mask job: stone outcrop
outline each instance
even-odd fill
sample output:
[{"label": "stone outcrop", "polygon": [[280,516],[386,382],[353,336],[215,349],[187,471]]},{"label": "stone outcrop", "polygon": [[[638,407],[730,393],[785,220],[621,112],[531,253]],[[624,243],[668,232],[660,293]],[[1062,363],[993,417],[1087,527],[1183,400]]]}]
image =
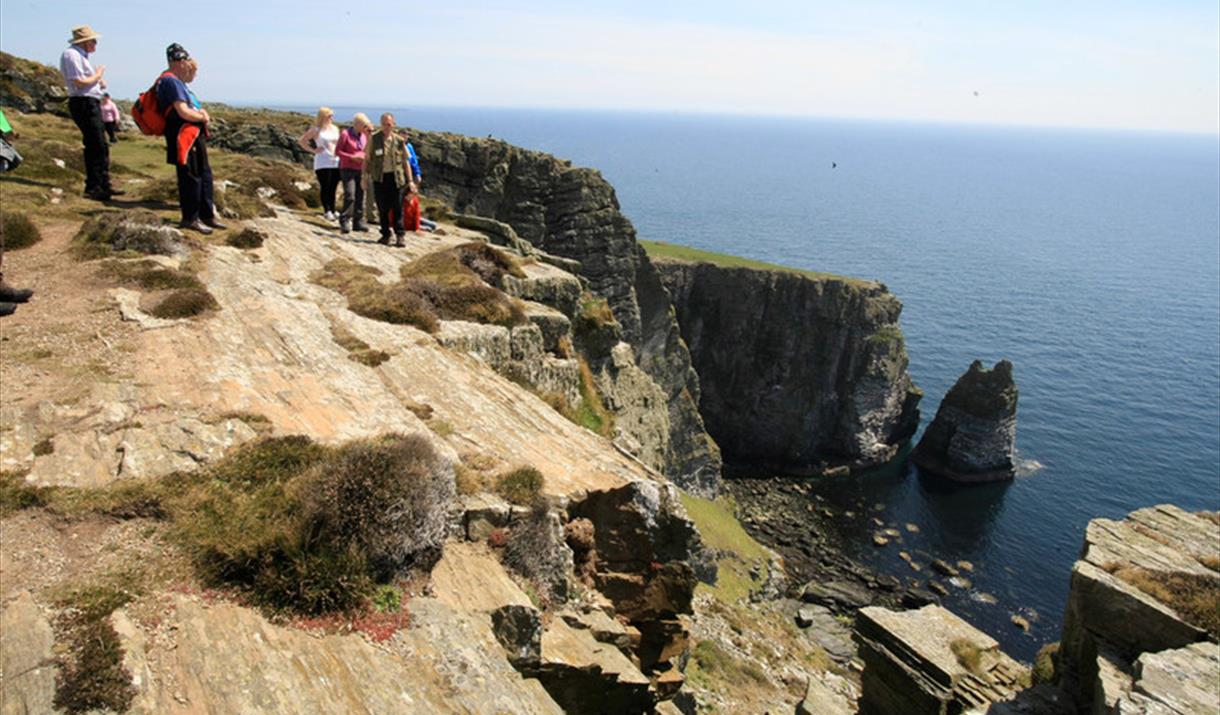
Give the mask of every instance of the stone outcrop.
[{"label": "stone outcrop", "polygon": [[993,704],[1013,699],[1028,683],[1029,671],[1000,650],[996,641],[940,606],[930,605],[917,610],[901,612],[872,607],[862,609],[857,616],[855,637],[860,647],[859,655],[864,664],[859,712],[863,715],[945,715],[949,713],[984,712]]},{"label": "stone outcrop", "polygon": [[1012,375],[1013,367],[1009,361],[1001,360],[989,371],[977,359],[945,395],[932,422],[912,453],[912,460],[924,470],[961,482],[980,482],[1010,479],[1014,476],[1014,456],[1018,391]]},{"label": "stone outcrop", "polygon": [[[1123,520],[1095,519],[1088,524],[1081,558],[1073,566],[1059,659],[1060,682],[1084,708],[1098,713],[1165,712],[1195,712],[1188,709],[1133,709],[1131,692],[1160,700],[1178,696],[1160,695],[1162,665],[1187,660],[1190,668],[1210,670],[1212,683],[1220,682],[1220,665],[1213,646],[1194,646],[1210,638],[1214,642],[1218,634],[1207,631],[1206,612],[1210,607],[1213,630],[1220,603],[1220,526],[1215,514],[1196,515],[1167,504],[1134,511]],[[1142,686],[1135,685],[1142,677],[1148,682]]]},{"label": "stone outcrop", "polygon": [[[446,133],[416,132],[412,138],[425,168],[426,193],[454,207],[468,223],[480,217],[492,219],[511,228],[494,232],[502,242],[524,241],[545,253],[578,262],[580,274],[594,294],[606,299],[622,329],[623,339],[632,346],[635,361],[666,397],[666,403],[650,405],[650,410],[666,415],[668,438],[663,446],[664,460],[661,471],[676,484],[713,495],[720,470],[720,454],[706,432],[698,408],[698,380],[676,325],[666,291],[651,270],[649,260],[636,243],[634,227],[621,212],[612,187],[594,170],[573,167],[569,162],[493,140],[469,138]],[[652,425],[664,424],[657,416],[646,421]],[[641,401],[632,399],[621,402],[639,405]]]},{"label": "stone outcrop", "polygon": [[788,271],[735,268],[666,259],[653,261],[673,301],[681,331],[700,379],[700,407],[709,431],[730,461],[759,463],[796,473],[819,472],[835,466],[863,467],[881,464],[892,458],[917,427],[920,395],[907,372],[908,359],[898,321],[902,304],[881,285],[844,279],[814,277]]},{"label": "stone outcrop", "polygon": [[67,113],[67,91],[58,72],[51,67],[14,56],[5,52],[0,52],[0,106],[14,108],[24,113],[43,112]]}]

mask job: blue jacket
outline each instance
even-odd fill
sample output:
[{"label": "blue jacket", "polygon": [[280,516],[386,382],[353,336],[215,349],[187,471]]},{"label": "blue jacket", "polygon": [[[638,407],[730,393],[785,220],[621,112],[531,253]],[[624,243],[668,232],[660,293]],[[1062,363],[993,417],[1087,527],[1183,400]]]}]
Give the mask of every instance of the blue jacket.
[{"label": "blue jacket", "polygon": [[416,181],[420,181],[422,176],[420,165],[413,146],[408,142],[406,146],[408,156],[408,160],[410,164]]}]

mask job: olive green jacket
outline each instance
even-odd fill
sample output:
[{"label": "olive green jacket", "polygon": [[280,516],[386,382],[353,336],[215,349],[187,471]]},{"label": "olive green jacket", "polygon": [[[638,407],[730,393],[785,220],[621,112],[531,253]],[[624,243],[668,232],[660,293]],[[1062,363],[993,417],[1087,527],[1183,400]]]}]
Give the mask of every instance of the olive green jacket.
[{"label": "olive green jacket", "polygon": [[408,183],[406,169],[408,162],[405,143],[398,133],[391,133],[388,143],[381,129],[373,132],[366,147],[363,173],[374,183],[380,181],[383,174],[392,166],[396,183],[399,188],[405,187]]}]

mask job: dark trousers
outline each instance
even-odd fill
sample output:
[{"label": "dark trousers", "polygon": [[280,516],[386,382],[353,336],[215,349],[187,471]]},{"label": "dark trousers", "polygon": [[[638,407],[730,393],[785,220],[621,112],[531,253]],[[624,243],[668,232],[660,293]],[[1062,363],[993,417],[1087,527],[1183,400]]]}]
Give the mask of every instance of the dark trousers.
[{"label": "dark trousers", "polygon": [[341,213],[341,219],[358,226],[363,222],[365,197],[362,181],[362,170],[346,169],[341,169],[340,174],[343,190],[343,207]]},{"label": "dark trousers", "polygon": [[116,122],[104,122],[104,128],[111,144],[117,143],[117,139],[116,135],[118,123]]},{"label": "dark trousers", "polygon": [[187,156],[186,165],[177,165],[177,179],[182,219],[185,224],[201,219],[206,222],[212,221],[215,217],[213,194],[213,176],[208,159],[205,141],[201,135],[197,140]]},{"label": "dark trousers", "polygon": [[381,236],[384,240],[390,236],[390,224],[392,219],[394,233],[398,236],[405,236],[405,231],[401,209],[403,196],[403,191],[397,186],[393,172],[383,175],[382,179],[373,185],[374,195],[377,206],[380,231]]},{"label": "dark trousers", "polygon": [[335,206],[336,191],[340,178],[340,171],[337,167],[327,169],[316,169],[315,173],[318,179],[320,187],[320,197],[323,210],[328,213],[336,211]]},{"label": "dark trousers", "polygon": [[105,136],[104,126],[101,117],[99,100],[91,97],[69,97],[69,108],[71,117],[81,131],[84,148],[84,160],[86,171],[85,193],[109,191],[111,187],[109,172],[109,146]]}]

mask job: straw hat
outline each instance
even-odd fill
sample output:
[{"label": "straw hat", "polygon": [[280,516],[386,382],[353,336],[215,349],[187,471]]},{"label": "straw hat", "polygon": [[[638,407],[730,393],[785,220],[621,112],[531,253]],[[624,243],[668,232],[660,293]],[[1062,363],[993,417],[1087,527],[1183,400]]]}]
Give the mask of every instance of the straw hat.
[{"label": "straw hat", "polygon": [[78,44],[92,40],[95,40],[101,37],[101,35],[93,31],[91,27],[87,25],[83,25],[72,28],[72,36],[69,41],[70,44]]}]

